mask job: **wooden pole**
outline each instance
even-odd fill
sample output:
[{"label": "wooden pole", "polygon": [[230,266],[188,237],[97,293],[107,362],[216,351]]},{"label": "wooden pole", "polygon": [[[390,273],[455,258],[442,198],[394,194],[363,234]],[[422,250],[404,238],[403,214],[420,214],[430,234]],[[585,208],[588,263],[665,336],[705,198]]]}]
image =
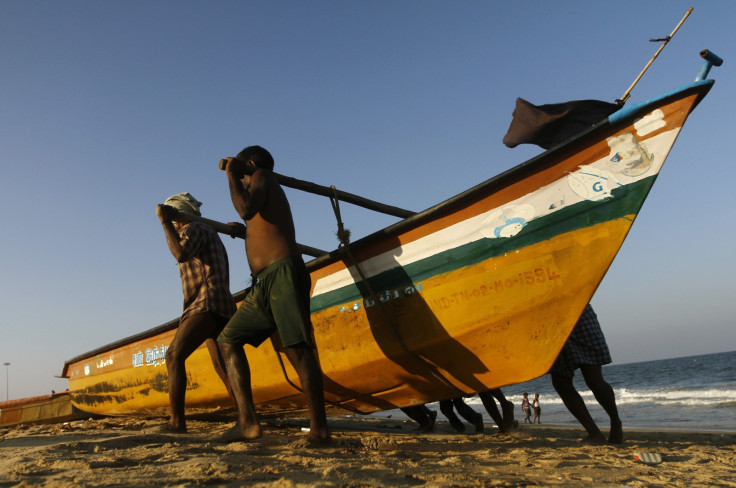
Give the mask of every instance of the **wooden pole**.
[{"label": "wooden pole", "polygon": [[[379,212],[402,218],[407,218],[413,216],[417,212],[414,212],[367,199],[360,196],[338,190],[333,187],[324,186],[276,173],[273,173],[281,185],[311,193],[323,196],[331,197],[336,195],[339,200]],[[257,168],[250,166],[246,166],[244,171],[248,174],[252,174]],[[226,159],[221,159],[218,166],[223,171],[226,166]]]},{"label": "wooden pole", "polygon": [[[167,206],[177,213],[171,220],[183,223],[188,223],[194,221],[202,222],[210,226],[218,232],[233,237],[244,238],[244,225],[242,228],[237,225],[233,225],[190,214],[179,212],[175,207]],[[309,246],[297,244],[302,254],[314,257],[318,257],[327,254],[329,252]]]},{"label": "wooden pole", "polygon": [[630,93],[660,53],[686,20],[693,10],[695,8],[690,7],[684,16],[674,29],[671,34],[662,40],[662,44],[635,80],[622,96],[621,98],[616,101],[619,105],[623,105],[630,96]]}]

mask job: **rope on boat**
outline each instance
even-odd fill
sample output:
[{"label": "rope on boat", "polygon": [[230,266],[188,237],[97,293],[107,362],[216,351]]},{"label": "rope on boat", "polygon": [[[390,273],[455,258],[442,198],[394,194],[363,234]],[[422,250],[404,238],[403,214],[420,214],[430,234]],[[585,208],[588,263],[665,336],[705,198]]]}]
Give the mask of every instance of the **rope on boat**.
[{"label": "rope on boat", "polygon": [[338,229],[336,233],[339,243],[339,249],[349,249],[350,236],[351,234],[350,230],[344,228],[344,225],[341,219],[341,214],[340,212],[338,195],[336,187],[333,184],[330,188],[333,193],[329,198],[336,217]]},{"label": "rope on boat", "polygon": [[[304,393],[303,389],[292,382],[287,373],[285,367],[283,360],[279,351],[279,348],[273,338],[272,336],[271,339],[272,345],[286,382],[289,385],[302,394]],[[371,413],[352,407],[325,399],[324,402],[336,408],[350,411],[357,414],[363,415],[367,415]]]},{"label": "rope on boat", "polygon": [[[350,231],[345,229],[341,217],[337,192],[334,185],[330,187],[333,192],[329,197],[336,216],[338,227],[337,236],[340,243],[339,249],[341,249],[349,245]],[[287,383],[296,390],[303,394],[303,389],[290,380],[280,353],[276,344],[272,338],[272,343],[285,379]],[[363,415],[370,413],[365,411],[339,403],[333,402],[325,399],[325,403],[337,408],[339,408]]]},{"label": "rope on boat", "polygon": [[[332,193],[329,197],[336,219],[338,229],[336,233],[339,243],[338,250],[347,256],[354,267],[358,272],[371,297],[375,300],[382,316],[401,348],[409,357],[426,369],[431,376],[450,389],[457,391],[459,395],[468,394],[456,386],[446,378],[430,364],[420,356],[408,349],[400,335],[395,324],[388,314],[354,256],[350,248],[350,230],[345,228],[341,216],[338,191],[334,185],[330,187]],[[286,382],[293,388],[303,394],[303,389],[290,380],[278,347],[272,338],[272,344]],[[370,413],[340,403],[324,400],[329,405],[363,415]]]}]

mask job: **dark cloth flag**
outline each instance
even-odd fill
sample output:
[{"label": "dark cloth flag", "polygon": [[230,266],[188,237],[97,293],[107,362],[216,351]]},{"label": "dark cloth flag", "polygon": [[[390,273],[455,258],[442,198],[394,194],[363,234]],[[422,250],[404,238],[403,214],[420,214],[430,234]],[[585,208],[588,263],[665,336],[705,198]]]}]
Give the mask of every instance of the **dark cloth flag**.
[{"label": "dark cloth flag", "polygon": [[512,121],[507,133],[502,140],[505,145],[512,148],[520,144],[536,144],[545,149],[549,149],[601,121],[620,108],[617,104],[594,100],[588,100],[572,101],[558,104],[534,105],[522,98],[518,98],[512,117]]}]

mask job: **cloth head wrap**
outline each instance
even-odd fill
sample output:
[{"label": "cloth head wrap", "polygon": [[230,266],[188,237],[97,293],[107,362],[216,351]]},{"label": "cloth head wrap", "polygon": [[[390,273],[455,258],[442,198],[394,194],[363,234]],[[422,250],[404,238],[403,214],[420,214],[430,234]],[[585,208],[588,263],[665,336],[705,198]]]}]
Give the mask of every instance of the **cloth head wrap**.
[{"label": "cloth head wrap", "polygon": [[188,192],[177,194],[170,197],[164,202],[164,204],[175,208],[182,213],[192,214],[198,216],[202,216],[198,208],[203,204],[198,201]]}]

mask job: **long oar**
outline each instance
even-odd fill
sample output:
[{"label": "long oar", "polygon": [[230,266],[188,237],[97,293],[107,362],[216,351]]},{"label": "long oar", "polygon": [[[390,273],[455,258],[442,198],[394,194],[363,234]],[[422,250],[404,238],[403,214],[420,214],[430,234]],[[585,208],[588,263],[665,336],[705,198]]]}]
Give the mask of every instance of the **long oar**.
[{"label": "long oar", "polygon": [[[360,196],[338,190],[333,187],[324,186],[276,173],[273,173],[277,180],[281,185],[311,193],[323,196],[331,197],[336,196],[340,200],[365,208],[401,218],[407,218],[416,214],[414,212],[367,199]],[[257,168],[250,166],[246,166],[244,171],[248,174],[252,174]],[[222,170],[226,169],[226,159],[221,159],[218,166]]]},{"label": "long oar", "polygon": [[[202,217],[180,212],[175,208],[167,205],[171,210],[172,213],[176,212],[172,219],[178,222],[185,223],[196,221],[209,225],[218,232],[232,237],[245,238],[243,224],[228,224]],[[301,244],[297,244],[303,254],[314,257],[318,257],[327,254],[329,252]]]},{"label": "long oar", "polygon": [[622,96],[621,98],[615,101],[620,105],[623,105],[630,96],[630,93],[660,53],[686,20],[693,10],[693,7],[690,7],[684,16],[674,29],[670,35],[662,39],[653,39],[651,42],[662,41],[662,44],[635,80]]}]

